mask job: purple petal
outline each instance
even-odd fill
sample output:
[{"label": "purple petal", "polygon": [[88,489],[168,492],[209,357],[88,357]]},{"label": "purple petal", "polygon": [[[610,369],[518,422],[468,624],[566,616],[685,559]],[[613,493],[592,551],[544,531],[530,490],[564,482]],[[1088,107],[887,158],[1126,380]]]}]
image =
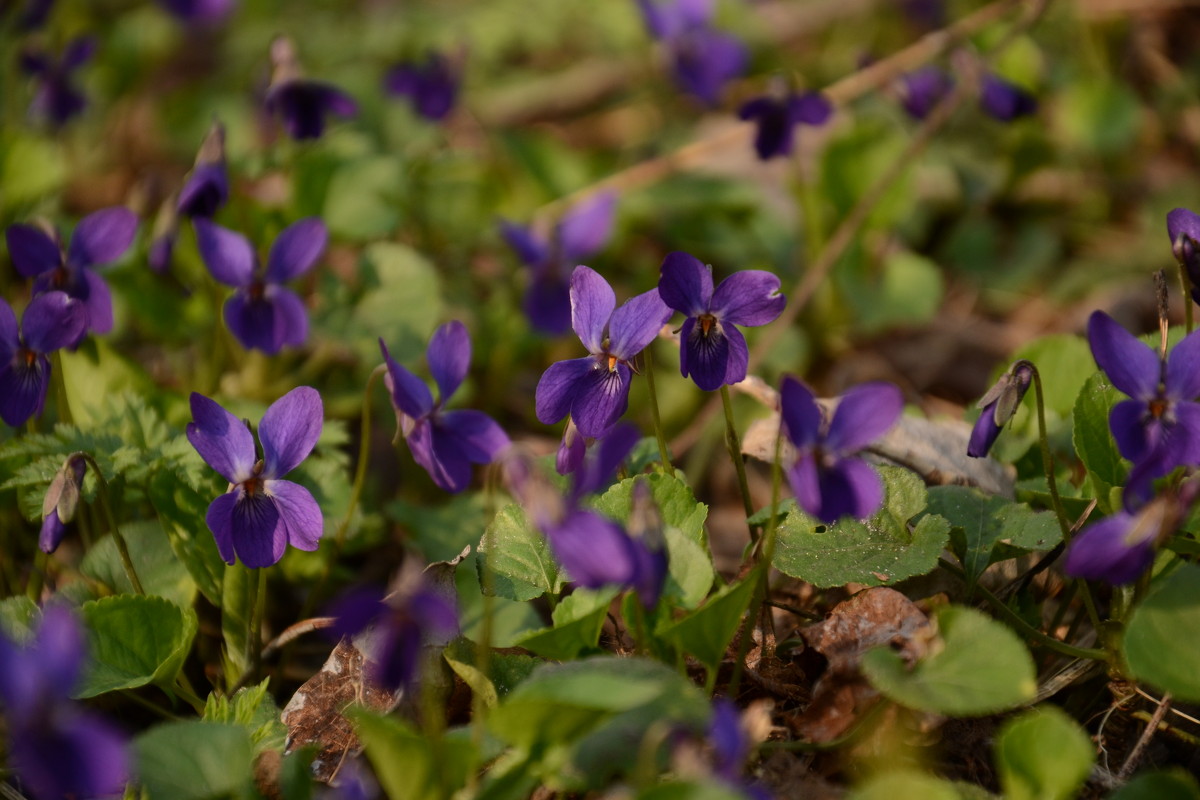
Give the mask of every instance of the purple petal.
[{"label": "purple petal", "polygon": [[71,345],[80,338],[88,321],[88,315],[84,305],[62,292],[52,291],[35,297],[26,308],[22,320],[22,331],[25,344],[36,353],[46,354]]},{"label": "purple petal", "polygon": [[755,270],[745,270],[729,276],[716,289],[712,296],[711,311],[722,320],[745,326],[758,326],[768,324],[777,318],[786,305],[786,297],[780,293],[780,279],[771,272]]},{"label": "purple petal", "polygon": [[492,463],[510,444],[509,438],[498,424],[489,416],[483,412],[474,410],[456,410],[442,413],[437,416],[435,427],[440,428],[445,435],[454,439],[459,450],[471,463],[482,464]]},{"label": "purple petal", "polygon": [[630,586],[636,577],[638,564],[631,540],[616,523],[592,511],[575,510],[559,524],[545,532],[554,555],[575,583],[586,588],[598,588],[608,585]]},{"label": "purple petal", "polygon": [[612,313],[609,325],[609,334],[610,340],[608,352],[622,361],[628,361],[632,359],[654,340],[663,326],[672,315],[673,311],[663,302],[656,287],[630,299]]},{"label": "purple petal", "polygon": [[62,59],[62,67],[67,70],[74,70],[92,58],[98,46],[97,40],[91,36],[83,36],[75,39],[69,43],[64,51]]},{"label": "purple petal", "polygon": [[750,752],[750,743],[741,724],[741,716],[737,705],[727,698],[718,697],[713,700],[712,715],[708,730],[708,735],[713,747],[716,760],[715,766],[717,774],[729,781],[736,782],[740,780],[745,762]]},{"label": "purple petal", "polygon": [[460,386],[469,369],[471,356],[471,344],[465,325],[456,320],[444,324],[437,329],[432,337],[427,350],[427,360],[430,371],[439,388],[441,402],[445,403]]},{"label": "purple petal", "polygon": [[[725,331],[737,331],[733,326],[724,327],[719,324],[713,324],[706,333],[703,326],[690,316],[681,329],[680,361],[682,374],[686,377],[690,375],[698,388],[707,391],[715,390],[726,384],[726,376],[730,368],[730,354],[731,342]],[[742,377],[744,378],[745,362],[742,358]],[[744,338],[740,342],[745,347]]]},{"label": "purple petal", "polygon": [[274,307],[275,338],[281,346],[300,347],[307,339],[309,328],[308,314],[303,301],[291,290],[277,284],[268,284],[264,290],[264,300]]},{"label": "purple petal", "polygon": [[194,218],[210,218],[227,203],[229,189],[227,173],[224,163],[205,163],[197,165],[189,176],[180,192],[176,205],[177,212],[182,215]]},{"label": "purple petal", "polygon": [[62,699],[68,697],[78,685],[87,651],[87,646],[82,625],[71,608],[59,605],[47,605],[37,632],[35,645],[43,682]]},{"label": "purple petal", "polygon": [[1137,339],[1103,311],[1094,311],[1088,321],[1088,338],[1096,363],[1107,375],[1117,389],[1133,398],[1145,400],[1155,397],[1160,376],[1160,361],[1158,355],[1148,346]]},{"label": "purple petal", "polygon": [[558,225],[558,239],[563,259],[569,263],[588,256],[602,248],[611,235],[616,204],[616,194],[610,191],[606,191],[584,200],[565,214]]},{"label": "purple petal", "polygon": [[673,65],[676,80],[682,88],[712,107],[719,103],[721,90],[726,82],[737,77],[744,71],[747,61],[747,53],[743,44],[734,37],[708,29],[703,28],[686,31],[672,42]]},{"label": "purple petal", "polygon": [[813,516],[819,516],[821,508],[821,484],[817,466],[812,452],[805,452],[800,455],[795,464],[788,468],[786,474],[798,505],[806,512]]},{"label": "purple petal", "polygon": [[323,425],[323,405],[319,392],[311,387],[301,386],[290,391],[272,404],[264,414],[259,429],[265,464],[262,474],[267,479],[281,478],[297,466],[311,453],[321,433]]},{"label": "purple petal", "polygon": [[80,274],[87,287],[87,296],[81,300],[85,309],[86,329],[94,334],[103,334],[111,331],[114,324],[111,293],[101,274],[89,269],[83,269]]},{"label": "purple petal", "polygon": [[349,95],[330,85],[314,81],[296,79],[280,83],[268,93],[267,100],[268,109],[280,116],[287,131],[294,139],[301,140],[319,138],[324,130],[326,112],[345,117],[357,115],[357,104]]},{"label": "purple petal", "polygon": [[25,423],[29,418],[41,415],[48,390],[51,373],[50,361],[44,356],[38,355],[31,364],[22,359],[18,362],[12,358],[8,364],[0,364],[0,418],[10,427],[17,427]]},{"label": "purple petal", "polygon": [[221,20],[229,14],[235,6],[235,0],[157,0],[162,7],[178,19],[186,23],[201,24],[210,24]]},{"label": "purple petal", "polygon": [[325,612],[326,616],[333,617],[335,622],[331,629],[336,637],[353,636],[361,632],[371,625],[380,622],[391,608],[382,600],[384,593],[379,587],[367,586],[360,586],[346,592],[337,598]]},{"label": "purple petal", "polygon": [[903,410],[903,397],[899,389],[893,385],[885,383],[866,383],[853,388],[843,395],[832,418],[826,438],[827,448],[834,452],[846,454],[856,452],[882,436],[893,426]]},{"label": "purple petal", "polygon": [[1147,403],[1142,400],[1127,400],[1119,403],[1112,408],[1109,419],[1110,429],[1122,456],[1132,461],[1137,461],[1144,457],[1151,448],[1151,444],[1147,438],[1147,430],[1143,420],[1147,413]]},{"label": "purple petal", "polygon": [[6,238],[10,257],[17,272],[25,277],[32,277],[59,267],[62,263],[62,254],[58,244],[40,228],[31,225],[15,224],[6,228]]},{"label": "purple petal", "polygon": [[274,500],[287,531],[287,541],[295,548],[306,551],[314,551],[318,549],[324,526],[323,517],[319,506],[307,488],[298,484],[284,480],[271,480],[265,482],[264,489]]},{"label": "purple petal", "polygon": [[521,261],[530,266],[540,265],[548,256],[548,248],[545,242],[530,229],[501,219],[499,223],[501,235],[509,246],[516,254]]},{"label": "purple petal", "polygon": [[640,433],[634,425],[622,424],[613,428],[609,434],[599,441],[593,449],[593,456],[576,475],[575,492],[577,496],[598,492],[611,481],[620,466],[630,454],[640,438]]},{"label": "purple petal", "polygon": [[585,378],[590,374],[597,362],[595,358],[589,357],[556,362],[545,371],[540,379],[535,391],[535,413],[538,420],[545,424],[554,424],[570,413],[572,406]]},{"label": "purple petal", "polygon": [[230,518],[233,532],[233,543],[237,556],[249,568],[260,568],[274,565],[284,556],[288,542],[288,529],[284,520],[281,507],[263,491],[252,495],[238,491],[238,500],[234,507]]},{"label": "purple petal", "polygon": [[219,496],[212,501],[206,513],[206,523],[213,535],[221,558],[228,564],[232,565],[235,561],[234,536],[234,510],[237,504],[240,492],[232,491]]},{"label": "purple petal", "polygon": [[[875,514],[881,507],[884,499],[884,490],[882,482],[875,470],[866,462],[857,458],[841,459],[834,467],[826,471],[825,478],[822,482],[822,494],[826,501],[826,509],[839,517],[845,513],[858,519],[866,519]],[[845,508],[840,505],[844,498]]]},{"label": "purple petal", "polygon": [[460,449],[458,439],[427,420],[421,420],[416,423],[406,438],[407,443],[415,461],[424,468],[436,485],[444,490],[454,493],[461,491],[469,484],[471,477],[471,463],[466,454]]},{"label": "purple petal", "polygon": [[579,433],[577,428],[572,421],[568,418],[556,457],[556,471],[561,475],[567,475],[575,473],[583,463],[586,455],[586,439]]},{"label": "purple petal", "polygon": [[556,275],[543,278],[535,277],[529,286],[524,297],[523,306],[533,328],[539,332],[551,335],[559,335],[570,329],[571,319],[570,285],[568,281]]},{"label": "purple petal", "polygon": [[237,287],[246,287],[252,281],[256,260],[254,251],[250,243],[244,236],[217,225],[206,219],[195,219],[193,223],[201,256],[210,272],[216,280],[228,286]]},{"label": "purple petal", "polygon": [[933,109],[954,87],[954,80],[940,68],[933,66],[927,66],[901,76],[900,86],[902,106],[909,115],[918,120],[923,120]]},{"label": "purple petal", "polygon": [[57,709],[53,716],[21,731],[10,731],[12,765],[35,798],[119,797],[129,776],[129,757],[124,737],[113,727],[96,716],[69,708]]},{"label": "purple petal", "polygon": [[1200,395],[1200,331],[1196,331],[1187,336],[1174,347],[1168,356],[1165,378],[1165,393],[1168,398],[1174,400],[1192,400]]},{"label": "purple petal", "polygon": [[821,411],[811,390],[805,385],[791,376],[785,376],[781,385],[781,395],[780,399],[781,413],[784,430],[793,444],[802,449],[812,447],[820,438],[822,419]]},{"label": "purple petal", "polygon": [[1070,576],[1093,580],[1101,580],[1114,585],[1122,585],[1135,581],[1154,561],[1153,542],[1148,539],[1132,544],[1126,541],[1135,525],[1135,517],[1125,512],[1120,512],[1087,527],[1070,543],[1065,556],[1064,571]]},{"label": "purple petal", "polygon": [[131,245],[137,229],[138,219],[132,211],[123,207],[113,207],[93,213],[81,220],[73,233],[68,251],[67,262],[70,266],[81,267],[105,264],[120,258]]},{"label": "purple petal", "polygon": [[186,429],[187,438],[203,459],[207,463],[229,482],[237,484],[250,478],[255,460],[255,446],[253,437],[245,424],[213,400],[194,392],[189,396],[193,419]]},{"label": "purple petal", "polygon": [[224,318],[227,326],[239,342],[247,349],[258,349],[269,355],[276,353],[284,346],[284,326],[276,305],[264,296],[254,298],[244,290],[239,290],[228,298],[224,306]]},{"label": "purple petal", "polygon": [[727,385],[735,384],[745,379],[747,374],[749,353],[747,344],[742,334],[734,325],[722,326],[723,332],[728,341],[728,356],[726,362],[726,371],[723,382]]},{"label": "purple petal", "polygon": [[1036,113],[1038,106],[1036,98],[1024,89],[991,73],[986,73],[983,77],[980,103],[983,110],[992,117],[1005,122]]},{"label": "purple petal", "polygon": [[1001,426],[995,422],[995,408],[998,401],[994,401],[982,408],[981,413],[973,427],[968,446],[967,453],[968,457],[981,458],[986,457],[1001,431]]},{"label": "purple petal", "polygon": [[375,649],[368,664],[370,681],[393,691],[411,685],[417,676],[421,651],[421,632],[419,626],[407,616],[395,616],[390,618],[378,633]]},{"label": "purple petal", "polygon": [[616,304],[615,294],[607,281],[592,269],[580,264],[574,270],[571,277],[571,287],[570,291],[573,328],[588,351],[594,354],[602,352],[602,343]]},{"label": "purple petal", "polygon": [[65,535],[66,531],[65,525],[60,521],[56,507],[49,512],[43,519],[39,535],[39,548],[46,553],[53,553],[58,547]]},{"label": "purple petal", "polygon": [[600,438],[606,436],[612,427],[627,409],[632,370],[623,363],[617,363],[611,370],[593,362],[593,367],[583,376],[569,412],[582,435],[591,438]]},{"label": "purple petal", "polygon": [[266,279],[271,282],[282,283],[300,276],[311,270],[326,248],[328,240],[328,232],[321,218],[311,217],[299,221],[286,228],[275,241],[269,253],[266,274]]},{"label": "purple petal", "polygon": [[794,127],[796,122],[788,106],[777,100],[767,100],[768,107],[759,106],[755,109],[744,109],[757,114],[757,129],[755,139],[755,150],[760,159],[767,160],[776,156],[787,156],[792,153],[794,142]]},{"label": "purple petal", "polygon": [[165,274],[173,262],[173,253],[178,233],[176,228],[152,239],[148,248],[147,258],[148,264],[156,274]]},{"label": "purple petal", "polygon": [[17,320],[14,312],[9,304],[0,296],[0,365],[8,361],[20,346],[20,338]]},{"label": "purple petal", "polygon": [[386,383],[392,396],[393,405],[403,413],[415,419],[423,418],[429,415],[433,409],[433,398],[426,384],[390,357],[390,354],[381,338],[380,346],[388,371]]},{"label": "purple petal", "polygon": [[[1176,208],[1167,214],[1167,230],[1174,250],[1181,237],[1185,237],[1200,244],[1200,216],[1185,208]],[[1176,259],[1183,260],[1177,252]]]},{"label": "purple petal", "polygon": [[709,312],[713,293],[713,284],[711,270],[696,258],[685,252],[672,252],[666,256],[661,266],[658,287],[660,298],[667,306],[690,317]]},{"label": "purple petal", "polygon": [[833,106],[830,100],[823,94],[819,92],[811,92],[800,96],[790,98],[788,104],[789,112],[793,120],[800,123],[817,126],[825,124],[833,113]]}]

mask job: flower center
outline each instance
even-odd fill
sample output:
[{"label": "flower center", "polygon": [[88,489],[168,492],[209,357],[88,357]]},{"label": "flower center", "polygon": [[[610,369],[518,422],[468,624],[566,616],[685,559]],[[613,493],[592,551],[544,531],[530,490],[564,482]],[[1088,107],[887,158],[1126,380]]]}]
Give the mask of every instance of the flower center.
[{"label": "flower center", "polygon": [[31,369],[35,365],[37,357],[37,353],[28,347],[22,347],[18,349],[17,356],[19,360],[23,360],[26,367]]},{"label": "flower center", "polygon": [[717,324],[717,320],[715,316],[708,313],[698,315],[698,320],[700,327],[701,335],[707,338],[712,330]]},{"label": "flower center", "polygon": [[260,476],[264,467],[264,462],[261,458],[254,464],[251,477],[242,482],[241,486],[247,497],[253,498],[262,490],[266,480]]},{"label": "flower center", "polygon": [[1148,410],[1151,417],[1157,419],[1162,418],[1169,408],[1169,402],[1165,399],[1160,397],[1150,401],[1148,405]]},{"label": "flower center", "polygon": [[251,300],[261,300],[265,291],[265,285],[262,281],[254,280],[247,289],[247,292]]},{"label": "flower center", "polygon": [[53,288],[61,290],[67,285],[69,276],[67,270],[61,266],[54,269],[51,278],[51,284]]}]

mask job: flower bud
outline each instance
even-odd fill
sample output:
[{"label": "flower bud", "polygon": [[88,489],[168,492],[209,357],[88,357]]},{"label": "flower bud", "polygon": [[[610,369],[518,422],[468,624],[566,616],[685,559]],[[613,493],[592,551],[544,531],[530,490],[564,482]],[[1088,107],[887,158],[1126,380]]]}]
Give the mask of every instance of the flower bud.
[{"label": "flower bud", "polygon": [[75,453],[68,457],[48,488],[43,504],[43,522],[39,539],[39,547],[46,553],[54,553],[65,533],[65,525],[73,520],[79,502],[82,483],[86,470],[86,460],[82,453]]},{"label": "flower bud", "polygon": [[979,401],[976,406],[983,410],[972,431],[967,452],[970,457],[982,458],[987,455],[1003,427],[1014,415],[1032,381],[1034,368],[1030,362],[1022,360],[1015,363]]}]

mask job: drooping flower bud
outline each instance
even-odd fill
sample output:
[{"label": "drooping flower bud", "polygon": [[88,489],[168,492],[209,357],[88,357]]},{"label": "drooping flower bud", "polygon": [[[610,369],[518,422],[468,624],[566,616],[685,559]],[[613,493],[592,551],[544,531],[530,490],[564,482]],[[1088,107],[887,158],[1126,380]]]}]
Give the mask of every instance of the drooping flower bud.
[{"label": "drooping flower bud", "polygon": [[972,431],[967,452],[970,457],[981,458],[987,455],[1003,427],[1014,415],[1032,381],[1034,368],[1030,362],[1023,360],[1016,362],[978,402],[977,407],[983,410]]},{"label": "drooping flower bud", "polygon": [[73,520],[79,503],[82,483],[86,470],[86,459],[82,453],[74,453],[68,457],[48,488],[43,504],[43,522],[39,539],[39,548],[49,554],[56,550],[65,533],[65,525]]}]

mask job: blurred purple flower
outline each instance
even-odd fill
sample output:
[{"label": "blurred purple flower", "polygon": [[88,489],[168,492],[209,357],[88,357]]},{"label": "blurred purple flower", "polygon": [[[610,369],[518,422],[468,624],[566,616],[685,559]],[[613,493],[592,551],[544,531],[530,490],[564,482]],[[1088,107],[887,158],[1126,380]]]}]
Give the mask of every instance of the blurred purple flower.
[{"label": "blurred purple flower", "polygon": [[30,107],[30,113],[33,117],[45,120],[53,127],[60,127],[83,110],[87,104],[86,98],[74,85],[72,73],[88,61],[96,50],[96,41],[89,37],[81,37],[70,42],[58,59],[44,52],[27,51],[21,55],[21,67],[24,72],[34,78],[36,85],[34,97]]},{"label": "blurred purple flower", "polygon": [[668,41],[667,46],[676,83],[683,89],[711,107],[719,104],[721,91],[726,83],[744,73],[748,60],[746,48],[739,40],[731,35],[705,27],[701,27],[688,30]]},{"label": "blurred purple flower", "polygon": [[1186,272],[1191,289],[1191,295],[1194,301],[1200,303],[1200,216],[1185,208],[1176,208],[1167,214],[1167,229],[1171,241],[1172,251],[1177,261]]},{"label": "blurred purple flower", "polygon": [[436,122],[445,118],[453,108],[459,91],[460,75],[449,59],[439,53],[429,53],[423,62],[403,62],[391,68],[384,78],[384,88],[390,94],[408,98],[415,112],[429,120]]},{"label": "blurred purple flower", "polygon": [[532,278],[524,297],[524,309],[535,330],[556,336],[569,329],[571,320],[570,281],[566,269],[602,248],[610,236],[613,227],[616,196],[613,192],[601,192],[583,201],[565,213],[548,239],[535,233],[532,229],[501,220],[500,231],[505,240],[521,260],[532,269]]},{"label": "blurred purple flower", "polygon": [[272,42],[271,53],[273,74],[266,98],[266,107],[268,112],[279,117],[292,139],[301,140],[320,138],[324,130],[326,114],[332,114],[343,117],[354,117],[358,112],[357,103],[346,93],[327,83],[306,79],[302,75],[292,42],[284,36]]},{"label": "blurred purple flower", "polygon": [[1033,366],[1029,362],[1022,360],[1015,363],[978,402],[977,407],[981,409],[981,413],[972,430],[967,451],[968,456],[978,458],[986,457],[996,440],[1003,426],[1012,418],[1033,380]]},{"label": "blurred purple flower", "polygon": [[382,338],[379,343],[387,368],[385,381],[391,394],[399,425],[415,461],[426,470],[437,486],[447,491],[458,492],[466,488],[471,479],[471,465],[492,463],[510,443],[508,437],[496,422],[484,412],[472,410],[445,410],[444,406],[466,377],[471,361],[471,344],[466,328],[461,322],[453,321],[440,326],[431,338],[427,351],[427,363],[441,394],[436,404],[425,382],[392,359]]},{"label": "blurred purple flower", "polygon": [[667,255],[662,265],[658,290],[661,298],[669,307],[688,316],[681,329],[680,366],[683,377],[690,375],[700,389],[710,391],[745,380],[748,362],[748,347],[736,325],[751,326],[765,325],[778,317],[787,301],[780,291],[780,279],[766,271],[748,270],[732,274],[714,290],[711,269],[686,252],[675,252]]},{"label": "blurred purple flower", "polygon": [[65,346],[75,348],[88,331],[98,334],[108,333],[113,325],[112,298],[105,281],[93,268],[118,260],[130,246],[136,233],[138,221],[134,213],[125,207],[113,207],[95,212],[83,218],[76,227],[65,255],[56,235],[49,234],[37,226],[24,224],[10,225],[5,232],[11,261],[22,276],[34,278],[34,294],[60,290],[81,302],[86,312],[86,330]]},{"label": "blurred purple flower", "polygon": [[1096,363],[1108,376],[1114,387],[1133,398],[1116,404],[1110,413],[1109,425],[1121,455],[1135,464],[1128,478],[1126,506],[1148,500],[1152,493],[1152,481],[1180,466],[1200,464],[1200,404],[1193,400],[1200,392],[1200,331],[1194,332],[1176,345],[1166,359],[1128,332],[1103,311],[1095,311],[1089,319],[1088,338]]},{"label": "blurred purple flower", "polygon": [[236,6],[237,0],[157,0],[158,4],[170,14],[186,24],[210,25],[221,21],[227,17]]},{"label": "blurred purple flower", "polygon": [[990,72],[983,74],[980,101],[980,105],[984,112],[998,120],[1007,122],[1036,113],[1038,106],[1036,98],[1026,90]]},{"label": "blurred purple flower", "polygon": [[25,309],[20,328],[12,308],[0,297],[0,416],[8,426],[16,427],[25,423],[29,418],[41,415],[50,382],[51,366],[47,354],[70,345],[82,337],[87,317],[83,305],[59,290],[36,296]]},{"label": "blurred purple flower", "polygon": [[65,534],[65,524],[73,520],[78,504],[87,465],[86,459],[82,453],[75,453],[68,457],[50,484],[43,502],[43,521],[39,537],[39,547],[43,552],[52,553],[56,550]]},{"label": "blurred purple flower", "polygon": [[817,91],[801,95],[790,93],[783,97],[764,96],[749,101],[740,108],[739,117],[743,120],[754,120],[758,125],[755,140],[755,149],[760,159],[767,160],[775,156],[787,156],[792,153],[794,141],[794,130],[797,125],[804,124],[817,126],[825,123],[833,113],[833,107],[827,97]]},{"label": "blurred purple flower", "polygon": [[282,232],[271,247],[265,269],[260,266],[253,247],[245,237],[200,217],[194,221],[199,252],[215,280],[238,290],[225,302],[224,315],[227,326],[244,347],[274,354],[286,346],[300,346],[307,340],[308,318],[302,299],[282,284],[308,273],[324,252],[328,239],[327,229],[319,218],[311,217],[294,223]]},{"label": "blurred purple flower", "polygon": [[927,65],[916,70],[902,75],[899,81],[900,100],[903,107],[910,116],[918,120],[923,120],[954,87],[954,80],[944,69],[931,65]]},{"label": "blurred purple flower", "polygon": [[945,0],[901,0],[901,7],[907,17],[921,28],[932,30],[942,27],[946,22],[946,15]]},{"label": "blurred purple flower", "polygon": [[[16,19],[16,28],[23,32],[27,32],[39,29],[43,27],[54,5],[55,0],[25,0]],[[4,4],[0,4],[1,9]]]},{"label": "blurred purple flower", "polygon": [[124,736],[102,719],[80,708],[69,698],[79,683],[86,654],[84,633],[73,612],[66,607],[52,606],[45,608],[35,638],[23,648],[0,633],[0,702],[4,704],[9,744],[8,758],[26,790],[37,800],[104,797],[120,794],[129,776],[129,759]]},{"label": "blurred purple flower", "polygon": [[753,800],[770,800],[772,795],[762,786],[748,780],[744,776],[746,764],[756,745],[748,728],[760,722],[760,718],[765,716],[765,712],[753,705],[743,713],[734,702],[724,697],[715,697],[712,703],[712,714],[706,736],[712,747],[712,760],[710,765],[713,776],[730,788]]},{"label": "blurred purple flower", "polygon": [[306,459],[320,437],[323,421],[323,406],[319,393],[311,387],[296,387],[267,408],[258,431],[263,457],[257,460],[254,436],[245,425],[216,402],[195,392],[191,396],[192,422],[187,425],[187,438],[203,459],[231,484],[228,491],[215,499],[208,508],[205,521],[215,537],[219,552],[227,564],[234,564],[236,554],[248,568],[268,567],[280,561],[288,544],[305,551],[315,551],[323,532],[322,512],[307,488],[281,478]]},{"label": "blurred purple flower", "polygon": [[193,169],[189,174],[179,195],[176,208],[180,215],[192,218],[211,218],[227,203],[229,191],[225,154],[225,128],[220,122],[214,120],[197,153]]},{"label": "blurred purple flower", "polygon": [[589,352],[589,356],[555,363],[544,372],[535,391],[536,417],[545,424],[556,423],[569,413],[582,434],[590,438],[604,437],[627,408],[632,372],[631,362],[655,337],[672,312],[661,299],[657,288],[636,296],[617,308],[614,291],[600,274],[581,264],[572,273],[570,292],[573,328]]},{"label": "blurred purple flower", "polygon": [[669,40],[691,29],[708,25],[712,19],[714,9],[712,0],[637,0],[648,30],[656,40]]},{"label": "blurred purple flower", "polygon": [[826,420],[811,391],[798,380],[788,376],[783,379],[780,402],[784,432],[798,451],[797,462],[786,471],[798,503],[805,512],[830,525],[846,514],[861,519],[869,517],[879,509],[884,499],[882,482],[872,466],[853,455],[884,434],[894,425],[902,410],[903,398],[897,387],[883,383],[867,383],[853,388],[842,396],[831,419]]}]

